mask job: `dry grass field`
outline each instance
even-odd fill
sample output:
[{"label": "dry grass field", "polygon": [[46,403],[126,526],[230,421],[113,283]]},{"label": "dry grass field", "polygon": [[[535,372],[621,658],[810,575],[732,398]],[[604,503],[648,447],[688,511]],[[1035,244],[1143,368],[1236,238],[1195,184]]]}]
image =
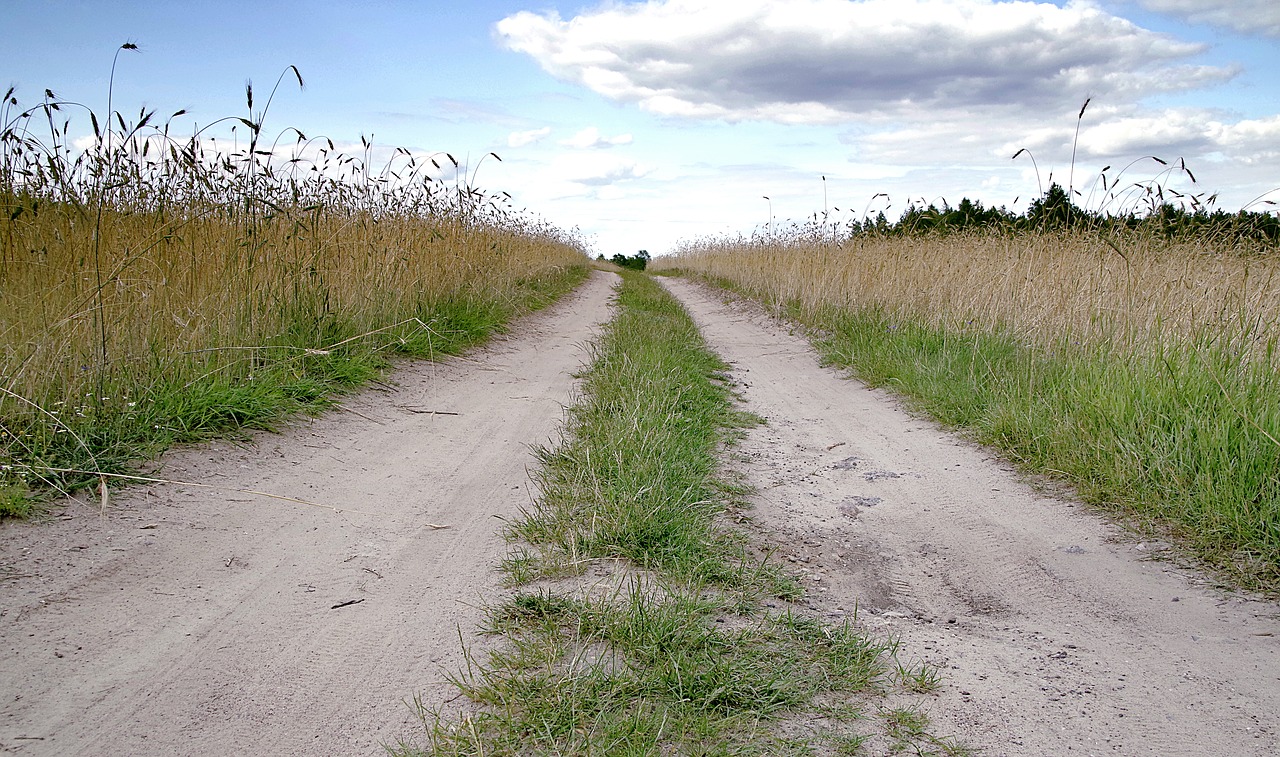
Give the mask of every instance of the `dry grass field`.
[{"label": "dry grass field", "polygon": [[85,117],[76,105],[50,100],[24,110],[10,90],[0,111],[0,455],[5,465],[0,510],[21,512],[29,486],[75,484],[58,467],[111,473],[175,439],[271,422],[278,414],[372,375],[386,353],[425,355],[452,351],[483,338],[517,310],[537,305],[586,267],[584,252],[574,237],[510,207],[505,197],[476,190],[447,153],[422,158],[398,149],[385,164],[373,165],[371,144],[358,156],[340,155],[330,141],[287,129],[271,141],[263,130],[266,107],[250,119],[233,119],[243,141],[228,146],[202,134],[176,137],[178,118],[161,124],[144,111],[133,121],[90,114],[96,138],[79,147],[67,136],[70,119]]}]

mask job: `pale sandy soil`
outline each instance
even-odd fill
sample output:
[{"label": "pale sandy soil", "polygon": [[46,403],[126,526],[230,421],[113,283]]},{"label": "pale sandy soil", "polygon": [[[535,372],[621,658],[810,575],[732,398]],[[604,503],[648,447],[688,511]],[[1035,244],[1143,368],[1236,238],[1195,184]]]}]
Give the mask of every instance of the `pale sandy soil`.
[{"label": "pale sandy soil", "polygon": [[[530,445],[551,442],[598,324],[607,319],[613,274],[599,273],[565,301],[518,324],[513,334],[465,358],[406,364],[391,377],[394,385],[342,399],[344,409],[241,445],[213,444],[166,455],[159,476],[225,487],[215,490],[176,485],[138,486],[116,496],[105,518],[94,503],[63,502],[52,519],[35,523],[5,523],[0,530],[0,751],[37,755],[369,755],[415,729],[414,714],[404,702],[418,694],[436,705],[455,695],[443,675],[462,668],[460,633],[473,643],[482,601],[497,591],[496,563],[505,551],[498,528],[529,502]],[[232,488],[267,491],[337,507],[340,512],[235,492]]]},{"label": "pale sandy soil", "polygon": [[[227,488],[137,487],[117,496],[105,519],[91,503],[66,503],[50,521],[0,527],[0,751],[39,755],[230,754],[367,755],[415,730],[413,714],[403,702],[417,694],[434,704],[455,696],[444,675],[463,666],[459,636],[482,646],[479,605],[499,592],[495,567],[505,550],[497,530],[529,500],[530,445],[551,439],[596,325],[607,317],[611,277],[599,274],[569,300],[520,324],[510,337],[464,359],[407,366],[394,375],[395,386],[343,399],[345,409],[244,445],[214,444],[165,456],[163,476]],[[904,639],[905,657],[937,663],[946,675],[937,694],[922,698],[939,735],[955,736],[987,755],[1128,754],[1175,755],[1272,755],[1280,753],[1280,607],[1215,589],[1193,572],[1148,559],[1157,545],[1137,543],[1079,505],[1040,492],[993,455],[905,412],[892,398],[822,368],[804,341],[749,304],[729,305],[693,283],[667,282],[694,314],[714,349],[730,361],[748,408],[769,419],[730,454],[758,491],[754,516],[761,538],[807,578],[811,609],[834,620],[848,617]],[[229,491],[264,490],[338,507],[342,513]]]},{"label": "pale sandy soil", "polygon": [[729,361],[748,408],[768,419],[735,452],[737,466],[758,489],[753,515],[763,539],[806,577],[812,609],[836,620],[854,615],[866,625],[902,636],[906,658],[936,663],[946,675],[938,693],[924,701],[937,735],[954,736],[986,755],[1278,755],[1280,747],[1280,606],[1215,589],[1193,571],[1150,559],[1163,545],[1138,542],[1075,502],[1043,493],[991,453],[905,411],[892,397],[822,368],[806,342],[748,303],[726,303],[724,296],[687,281],[663,280],[694,316],[712,348]]}]

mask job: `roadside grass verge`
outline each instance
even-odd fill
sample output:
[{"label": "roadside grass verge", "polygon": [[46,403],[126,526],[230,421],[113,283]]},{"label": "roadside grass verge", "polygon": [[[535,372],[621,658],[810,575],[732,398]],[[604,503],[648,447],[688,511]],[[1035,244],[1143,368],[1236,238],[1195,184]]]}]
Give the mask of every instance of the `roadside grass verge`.
[{"label": "roadside grass verge", "polygon": [[[73,137],[88,109],[47,92],[43,101],[25,108],[11,89],[0,103],[0,517],[30,514],[39,496],[95,485],[104,487],[173,443],[272,427],[291,413],[325,407],[333,396],[379,374],[393,355],[424,357],[453,353],[482,341],[516,315],[549,302],[586,276],[589,262],[576,238],[508,206],[505,199],[464,183],[468,172],[445,152],[427,156],[376,148],[366,141],[359,155],[342,155],[330,140],[289,129],[269,138],[263,127],[274,89],[257,111],[251,84],[246,90],[248,117],[214,121],[248,131],[221,143],[209,125],[186,138],[175,137],[181,112],[163,123],[145,110],[132,120],[120,113],[88,114],[93,130],[87,146]],[[292,66],[275,86],[303,80]]]},{"label": "roadside grass verge", "polygon": [[1112,510],[1145,531],[1170,534],[1236,583],[1273,592],[1280,588],[1280,382],[1272,371],[1242,363],[1237,355],[1217,345],[1201,344],[1188,351],[1158,351],[1125,355],[1067,346],[1053,352],[1026,347],[1004,333],[968,333],[870,311],[825,314],[805,319],[825,332],[815,341],[829,363],[850,369],[870,385],[887,386],[911,398],[916,406],[946,424],[971,431],[977,440],[993,445],[1026,468],[1066,478],[1083,500]]},{"label": "roadside grass verge", "polygon": [[930,735],[925,714],[918,712],[917,731],[907,734],[889,708],[876,708],[886,694],[914,697],[937,686],[936,671],[897,663],[898,641],[865,634],[851,622],[831,624],[806,616],[786,601],[801,596],[800,584],[751,552],[745,536],[728,525],[747,492],[718,469],[717,454],[757,419],[737,410],[724,363],[708,351],[690,318],[664,290],[643,274],[624,273],[615,318],[593,346],[593,361],[583,377],[582,399],[569,410],[558,446],[538,450],[540,498],[505,531],[513,547],[503,565],[513,592],[488,609],[488,632],[504,637],[483,659],[471,656],[454,683],[473,704],[461,716],[421,707],[426,746],[401,743],[393,755],[623,754],[772,755],[857,754],[858,745],[943,754],[965,754],[962,746]]},{"label": "roadside grass verge", "polygon": [[477,291],[434,302],[396,327],[372,333],[356,333],[352,321],[335,312],[326,317],[327,323],[285,324],[285,332],[262,346],[232,350],[247,353],[240,365],[210,371],[204,362],[169,361],[113,382],[104,395],[55,401],[42,408],[10,396],[4,426],[4,460],[0,480],[13,481],[0,492],[0,516],[26,517],[39,510],[40,497],[56,490],[69,491],[105,480],[109,486],[128,482],[112,474],[130,474],[174,444],[195,442],[216,437],[242,438],[254,430],[274,431],[293,414],[320,412],[335,405],[339,396],[386,374],[397,358],[433,359],[466,351],[505,331],[513,319],[546,306],[584,280],[589,267],[581,264],[547,272],[542,277],[513,282],[503,293]]},{"label": "roadside grass verge", "polygon": [[1109,510],[1143,533],[1174,540],[1230,583],[1275,594],[1280,588],[1280,394],[1277,311],[1279,260],[1235,251],[1161,245],[1133,238],[1113,252],[1096,239],[1046,235],[1021,238],[912,238],[853,243],[846,248],[728,249],[690,253],[665,264],[755,297],[808,326],[823,357],[869,383],[902,393],[916,408],[997,448],[1027,469],[1068,481],[1085,501]]}]

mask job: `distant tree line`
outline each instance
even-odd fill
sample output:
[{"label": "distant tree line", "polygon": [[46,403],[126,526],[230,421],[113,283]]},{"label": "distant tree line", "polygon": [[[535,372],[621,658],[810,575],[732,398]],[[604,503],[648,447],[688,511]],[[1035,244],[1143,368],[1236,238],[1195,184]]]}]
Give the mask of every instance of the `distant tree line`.
[{"label": "distant tree line", "polygon": [[1197,201],[1190,208],[1157,199],[1148,204],[1143,213],[1131,212],[1116,214],[1088,210],[1073,202],[1066,189],[1055,183],[1022,214],[1016,214],[1003,207],[986,207],[979,201],[962,199],[958,205],[910,205],[896,221],[890,221],[882,210],[878,215],[840,225],[840,231],[850,236],[873,235],[906,236],[921,234],[943,234],[972,230],[983,230],[1005,232],[1087,230],[1097,231],[1138,230],[1154,233],[1169,239],[1203,239],[1223,243],[1252,243],[1271,247],[1280,245],[1280,217],[1270,212],[1209,210]]},{"label": "distant tree line", "polygon": [[651,258],[650,254],[645,250],[640,250],[636,255],[630,256],[620,254],[615,254],[610,258],[606,259],[603,253],[597,256],[597,261],[608,261],[620,267],[641,271],[645,270]]}]

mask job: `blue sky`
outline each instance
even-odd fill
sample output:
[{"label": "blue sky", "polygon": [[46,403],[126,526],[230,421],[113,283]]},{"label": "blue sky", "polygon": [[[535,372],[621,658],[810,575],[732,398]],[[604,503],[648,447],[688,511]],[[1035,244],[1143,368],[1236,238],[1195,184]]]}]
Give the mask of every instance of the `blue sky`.
[{"label": "blue sky", "polygon": [[[893,218],[912,201],[957,203],[962,196],[1019,210],[1051,180],[1074,183],[1085,205],[1101,207],[1097,173],[1110,164],[1112,177],[1130,161],[1121,184],[1155,180],[1174,190],[1218,196],[1218,205],[1233,211],[1280,187],[1280,6],[1276,0],[1130,0],[1046,3],[975,0],[668,0],[595,3],[483,0],[475,2],[84,2],[8,0],[0,38],[0,84],[13,83],[22,104],[37,104],[45,88],[104,114],[112,59],[123,42],[136,42],[141,52],[122,54],[116,72],[113,106],[131,116],[144,106],[164,115],[185,107],[189,113],[173,122],[179,133],[225,116],[245,115],[244,84],[253,80],[258,108],[285,67],[298,66],[307,87],[283,86],[271,105],[265,132],[293,127],[360,151],[360,136],[372,137],[381,156],[400,146],[422,155],[444,150],[471,164],[477,183],[564,228],[578,227],[600,253],[666,252],[682,240],[751,230],[823,212],[843,220],[885,208]],[[1143,158],[1150,154],[1190,168],[1198,182]],[[1077,114],[1088,97],[1073,172],[1070,164]]]}]

